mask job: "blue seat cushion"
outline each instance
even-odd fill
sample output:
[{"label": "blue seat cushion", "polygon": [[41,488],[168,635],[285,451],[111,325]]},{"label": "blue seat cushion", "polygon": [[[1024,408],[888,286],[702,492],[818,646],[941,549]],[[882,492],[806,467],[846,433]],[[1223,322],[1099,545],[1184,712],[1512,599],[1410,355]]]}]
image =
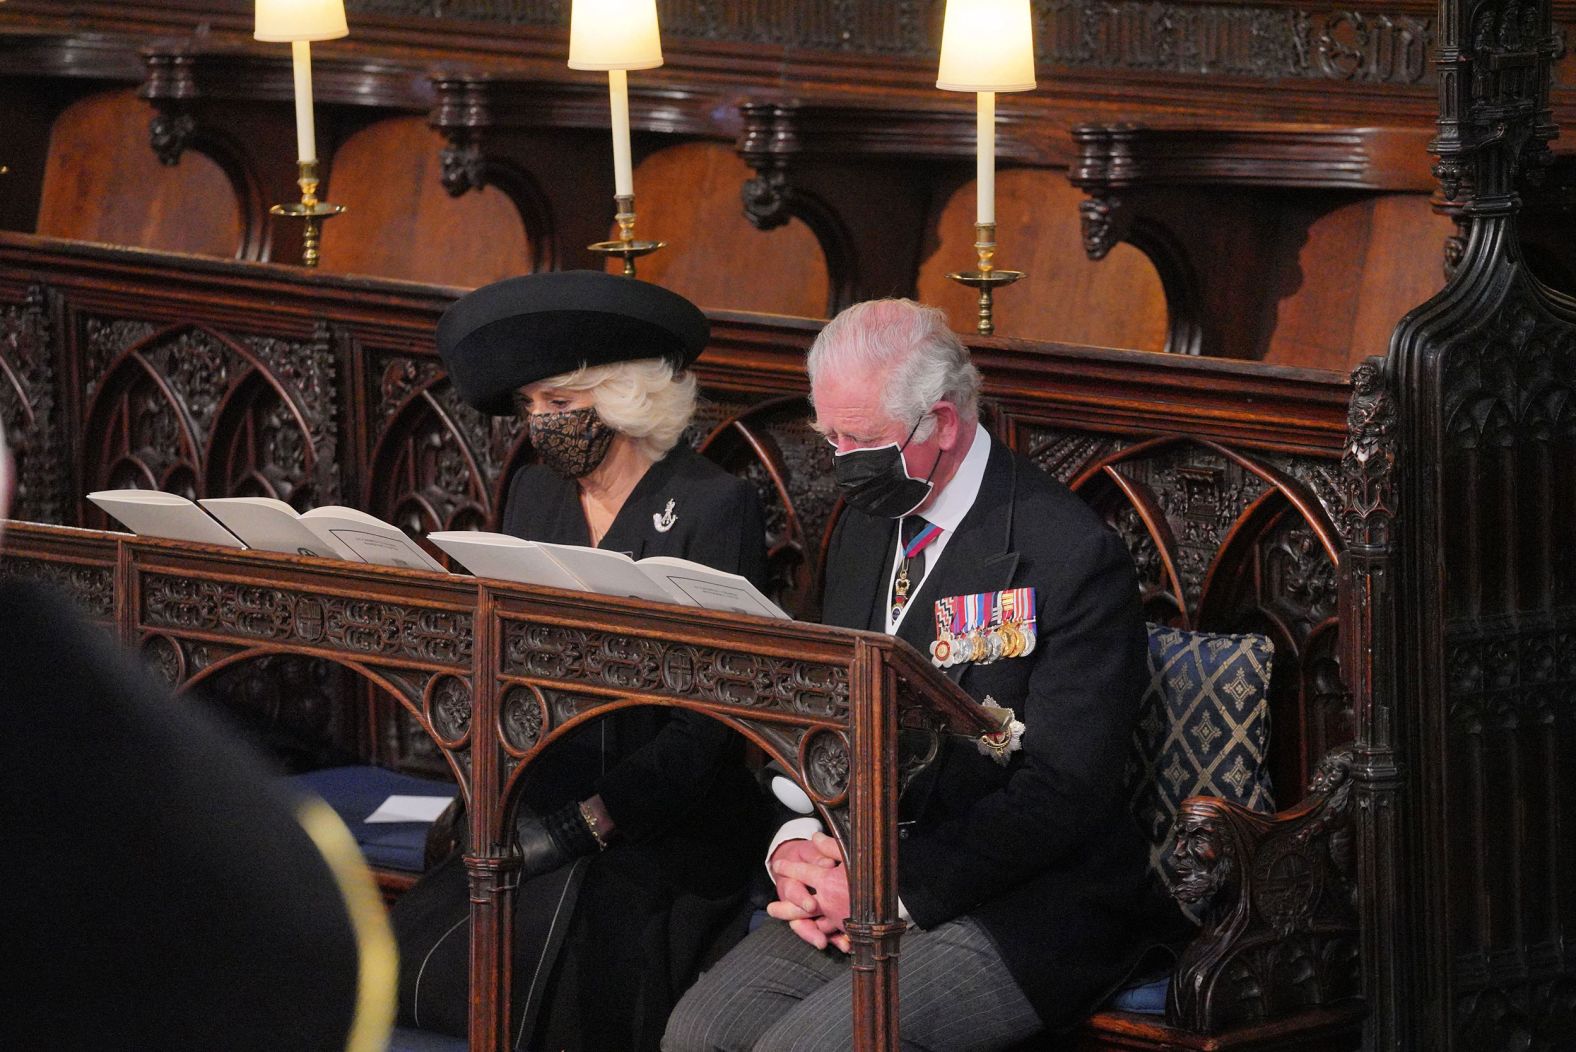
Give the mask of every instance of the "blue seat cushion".
[{"label": "blue seat cushion", "polygon": [[461,1038],[397,1026],[392,1033],[386,1052],[468,1052],[468,1040]]},{"label": "blue seat cushion", "polygon": [[357,765],[322,769],[289,777],[297,788],[317,794],[334,809],[353,834],[369,865],[380,868],[418,873],[424,870],[425,841],[431,822],[368,823],[364,820],[392,795],[426,796],[452,798],[457,790],[453,782],[425,779],[368,765]]},{"label": "blue seat cushion", "polygon": [[1108,1007],[1114,1010],[1144,1014],[1164,1015],[1170,980],[1170,976],[1163,976],[1159,978],[1126,987],[1116,993],[1109,1002]]},{"label": "blue seat cushion", "polygon": [[1150,845],[1152,869],[1166,877],[1169,864],[1169,835],[1182,801],[1191,796],[1221,798],[1258,812],[1273,812],[1274,805],[1266,763],[1270,722],[1268,694],[1273,660],[1273,643],[1262,634],[1233,635],[1190,631],[1159,625],[1149,625],[1149,683],[1141,703],[1128,772],[1131,811]]}]

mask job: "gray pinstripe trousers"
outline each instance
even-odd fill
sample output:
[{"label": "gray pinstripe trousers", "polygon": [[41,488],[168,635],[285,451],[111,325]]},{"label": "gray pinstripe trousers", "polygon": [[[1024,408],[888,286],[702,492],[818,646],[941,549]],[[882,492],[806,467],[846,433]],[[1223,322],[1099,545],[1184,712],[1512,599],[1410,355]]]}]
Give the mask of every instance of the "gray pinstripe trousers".
[{"label": "gray pinstripe trousers", "polygon": [[[661,1047],[666,1052],[845,1052],[851,1047],[851,980],[848,956],[814,949],[793,934],[785,923],[769,919],[702,977],[679,1002],[669,1020]],[[1040,1020],[1011,977],[990,937],[966,916],[924,932],[913,928],[902,939],[899,975],[899,1021],[903,1049],[927,1052],[980,1052],[1005,1048],[1041,1030]]]}]

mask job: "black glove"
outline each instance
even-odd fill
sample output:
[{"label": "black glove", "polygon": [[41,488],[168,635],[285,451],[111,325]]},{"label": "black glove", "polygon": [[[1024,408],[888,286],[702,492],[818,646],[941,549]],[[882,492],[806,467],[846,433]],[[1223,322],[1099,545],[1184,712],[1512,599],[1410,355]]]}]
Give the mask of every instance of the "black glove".
[{"label": "black glove", "polygon": [[556,869],[582,856],[599,851],[599,845],[582,816],[578,803],[572,802],[546,816],[526,815],[518,821],[516,829],[521,860],[521,879],[525,880]]}]

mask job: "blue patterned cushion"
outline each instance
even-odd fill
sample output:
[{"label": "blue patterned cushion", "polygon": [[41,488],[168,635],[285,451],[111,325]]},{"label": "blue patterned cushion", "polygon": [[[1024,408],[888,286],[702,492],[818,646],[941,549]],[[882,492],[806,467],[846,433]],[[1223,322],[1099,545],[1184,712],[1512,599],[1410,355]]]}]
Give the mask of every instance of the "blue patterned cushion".
[{"label": "blue patterned cushion", "polygon": [[1195,632],[1150,624],[1149,629],[1150,684],[1143,697],[1128,771],[1131,809],[1150,845],[1152,868],[1166,876],[1169,863],[1169,835],[1181,802],[1191,796],[1211,796],[1266,813],[1275,810],[1266,765],[1269,728],[1268,690],[1273,658],[1273,643],[1261,634],[1229,635]]}]

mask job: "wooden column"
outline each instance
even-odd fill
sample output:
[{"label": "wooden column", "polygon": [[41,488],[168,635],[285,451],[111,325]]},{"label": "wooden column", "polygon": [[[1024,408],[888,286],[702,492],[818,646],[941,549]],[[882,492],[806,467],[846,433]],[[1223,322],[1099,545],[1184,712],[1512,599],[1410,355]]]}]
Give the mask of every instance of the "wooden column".
[{"label": "wooden column", "polygon": [[852,753],[850,779],[850,903],[851,917],[846,926],[852,947],[853,1031],[858,1052],[896,1052],[899,1047],[898,1018],[898,948],[904,926],[897,918],[897,846],[896,677],[873,646],[863,640],[856,648],[850,681],[851,694],[850,747]]},{"label": "wooden column", "polygon": [[1342,667],[1357,719],[1353,772],[1357,800],[1358,906],[1361,930],[1364,995],[1370,1007],[1364,1030],[1364,1047],[1376,1049],[1412,1047],[1402,1007],[1408,987],[1408,931],[1399,905],[1406,893],[1403,874],[1409,855],[1402,835],[1403,781],[1399,758],[1395,665],[1396,616],[1392,543],[1395,529],[1396,409],[1391,378],[1382,359],[1372,358],[1354,371],[1347,447],[1342,464],[1342,528],[1347,546],[1341,560]]},{"label": "wooden column", "polygon": [[470,967],[471,1001],[469,1048],[478,1052],[508,1052],[512,1049],[510,1007],[514,897],[518,886],[519,860],[495,802],[501,801],[505,779],[502,770],[503,751],[496,739],[496,671],[499,667],[497,624],[493,594],[480,588],[475,623],[476,667],[488,673],[474,676],[472,722],[473,794],[470,807],[471,851],[465,855],[472,905]]}]

